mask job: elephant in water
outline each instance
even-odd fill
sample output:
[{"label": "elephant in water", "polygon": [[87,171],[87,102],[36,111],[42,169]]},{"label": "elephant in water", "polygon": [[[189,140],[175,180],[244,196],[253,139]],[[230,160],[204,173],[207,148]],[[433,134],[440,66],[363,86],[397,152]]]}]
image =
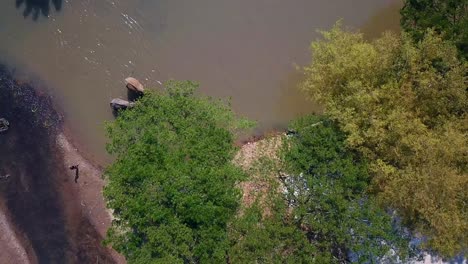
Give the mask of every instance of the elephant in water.
[{"label": "elephant in water", "polygon": [[143,94],[144,90],[144,86],[136,79],[132,77],[129,77],[125,79],[125,81],[126,87],[130,90],[140,94]]},{"label": "elephant in water", "polygon": [[123,110],[125,109],[134,107],[135,103],[134,102],[130,102],[119,98],[115,98],[114,100],[113,98],[110,104],[110,105],[112,109],[117,111],[122,109]]}]

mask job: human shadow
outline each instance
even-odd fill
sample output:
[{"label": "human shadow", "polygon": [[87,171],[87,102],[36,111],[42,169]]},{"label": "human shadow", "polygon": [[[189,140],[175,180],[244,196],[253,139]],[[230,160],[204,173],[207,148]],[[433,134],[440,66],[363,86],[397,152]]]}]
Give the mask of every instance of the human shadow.
[{"label": "human shadow", "polygon": [[45,17],[48,17],[50,12],[51,4],[57,12],[61,10],[62,8],[62,1],[64,0],[15,0],[16,7],[17,9],[24,8],[23,15],[26,18],[30,16],[32,16],[33,20],[37,20],[41,14]]}]

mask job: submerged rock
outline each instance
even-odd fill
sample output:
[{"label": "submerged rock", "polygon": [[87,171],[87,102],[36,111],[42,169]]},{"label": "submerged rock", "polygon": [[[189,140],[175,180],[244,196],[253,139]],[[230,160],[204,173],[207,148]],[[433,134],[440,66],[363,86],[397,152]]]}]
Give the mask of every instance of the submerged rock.
[{"label": "submerged rock", "polygon": [[134,107],[135,103],[134,102],[130,102],[119,98],[115,98],[111,101],[110,105],[113,110],[117,110],[130,108]]},{"label": "submerged rock", "polygon": [[129,77],[125,79],[126,86],[128,89],[141,94],[144,92],[144,86],[136,79],[132,77]]},{"label": "submerged rock", "polygon": [[9,124],[8,120],[7,120],[4,118],[0,118],[0,133],[2,132],[6,132],[9,128],[10,124]]}]

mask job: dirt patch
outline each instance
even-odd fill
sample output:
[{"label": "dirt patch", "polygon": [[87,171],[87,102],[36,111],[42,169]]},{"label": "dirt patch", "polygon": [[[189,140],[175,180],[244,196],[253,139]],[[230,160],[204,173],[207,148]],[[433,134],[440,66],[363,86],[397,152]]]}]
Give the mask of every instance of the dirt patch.
[{"label": "dirt patch", "polygon": [[[244,207],[248,207],[259,198],[261,203],[264,202],[265,196],[272,185],[272,181],[276,181],[277,171],[280,166],[280,160],[277,154],[283,143],[284,134],[276,133],[265,137],[260,137],[255,141],[250,141],[246,143],[241,147],[234,160],[234,163],[240,166],[249,175],[249,179],[239,184],[239,185],[243,193],[242,200],[242,204]],[[267,162],[269,164],[260,164],[263,162]]]}]

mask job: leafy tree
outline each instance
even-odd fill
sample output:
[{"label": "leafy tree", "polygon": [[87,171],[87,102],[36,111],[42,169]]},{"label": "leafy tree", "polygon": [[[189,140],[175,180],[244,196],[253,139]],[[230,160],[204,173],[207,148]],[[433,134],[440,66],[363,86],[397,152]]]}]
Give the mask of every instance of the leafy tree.
[{"label": "leafy tree", "polygon": [[302,230],[297,227],[292,219],[283,194],[277,191],[282,187],[276,177],[278,168],[276,153],[281,146],[281,140],[273,139],[272,141],[264,140],[262,146],[256,145],[256,153],[251,154],[255,160],[247,169],[249,176],[248,181],[255,186],[255,194],[246,194],[255,196],[253,204],[244,203],[239,213],[230,224],[229,232],[231,244],[229,252],[229,263],[313,263],[317,255],[317,250],[309,241]]},{"label": "leafy tree", "polygon": [[254,205],[246,209],[243,215],[236,218],[232,223],[230,229],[231,244],[229,252],[229,263],[295,263],[314,263],[317,259],[317,249],[309,241],[304,233],[296,226],[287,212],[283,199],[276,193],[270,192],[268,198],[276,202],[269,207],[270,214],[265,215],[265,205],[257,201]]},{"label": "leafy tree", "polygon": [[423,39],[427,28],[432,28],[440,33],[444,33],[444,38],[452,41],[456,44],[462,55],[468,59],[468,0],[406,0],[404,6],[401,11],[401,24],[404,30],[410,33],[415,40],[419,41]]},{"label": "leafy tree", "polygon": [[283,179],[286,190],[286,196],[289,206],[293,208],[292,212],[295,225],[305,231],[308,238],[318,250],[327,263],[341,263],[355,260],[362,263],[367,262],[375,263],[382,262],[385,256],[393,249],[405,257],[405,244],[397,230],[392,225],[392,220],[390,216],[376,205],[372,197],[366,193],[370,179],[366,162],[347,148],[345,143],[346,135],[330,120],[324,117],[309,116],[297,120],[291,126],[298,134],[285,143],[284,158],[289,176]]},{"label": "leafy tree", "polygon": [[240,191],[235,184],[244,178],[243,172],[231,163],[236,150],[233,143],[234,135],[240,129],[248,127],[250,123],[236,118],[228,106],[222,102],[193,96],[197,85],[191,82],[179,82],[173,81],[166,84],[167,91],[162,93],[149,91],[138,101],[133,109],[120,112],[116,121],[106,125],[110,140],[108,151],[116,156],[116,160],[106,171],[105,175],[108,181],[104,191],[105,198],[115,217],[107,237],[106,242],[126,257],[129,263],[224,263],[228,249],[227,224],[237,210],[240,198]]},{"label": "leafy tree", "polygon": [[404,34],[400,37],[387,33],[373,42],[366,42],[361,34],[343,31],[338,23],[330,32],[323,32],[324,39],[312,43],[313,60],[310,66],[305,68],[306,79],[302,85],[302,89],[325,106],[327,114],[339,123],[341,129],[348,135],[346,141],[348,146],[360,152],[369,160],[373,181],[372,187],[384,204],[395,208],[408,224],[427,237],[427,245],[446,256],[451,256],[467,248],[468,214],[466,207],[468,183],[468,140],[468,97],[466,87],[467,63],[457,60],[457,49],[430,30],[419,43],[414,43]]},{"label": "leafy tree", "polygon": [[[392,218],[378,207],[366,192],[370,180],[366,164],[345,147],[345,136],[332,121],[322,117],[310,116],[295,121],[291,126],[298,135],[285,141],[281,156],[283,163],[283,171],[288,172],[280,177],[281,185],[271,183],[267,202],[261,199],[233,222],[231,233],[234,241],[230,251],[230,256],[234,263],[346,263],[350,262],[375,263],[406,256],[406,245],[399,232],[392,224]],[[395,250],[396,254],[390,255],[391,249]],[[280,188],[284,192],[277,192]]]}]

